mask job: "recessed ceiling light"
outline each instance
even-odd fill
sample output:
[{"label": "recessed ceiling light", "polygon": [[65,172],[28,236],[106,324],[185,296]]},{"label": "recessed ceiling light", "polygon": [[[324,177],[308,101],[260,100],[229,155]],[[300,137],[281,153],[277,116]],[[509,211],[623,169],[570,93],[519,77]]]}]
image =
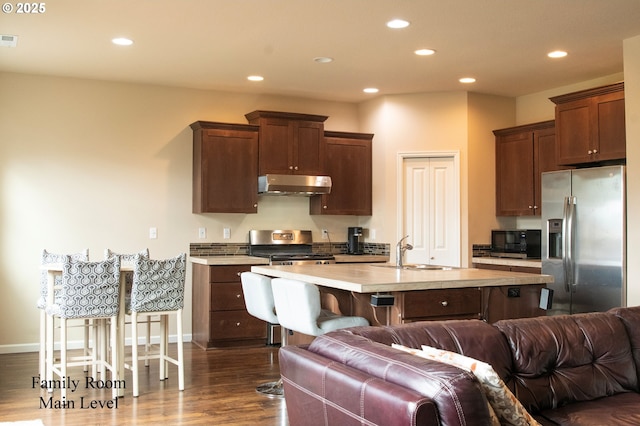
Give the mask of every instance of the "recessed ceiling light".
[{"label": "recessed ceiling light", "polygon": [[116,38],[112,39],[112,43],[117,45],[124,46],[128,46],[133,44],[133,41],[130,39],[122,37],[118,38]]},{"label": "recessed ceiling light", "polygon": [[372,88],[367,88],[363,89],[363,92],[372,94],[374,93],[378,93],[379,91],[379,89],[370,87]]},{"label": "recessed ceiling light", "polygon": [[329,57],[316,57],[312,60],[317,63],[329,63],[333,61],[333,58]]},{"label": "recessed ceiling light", "polygon": [[408,21],[400,19],[394,19],[392,20],[387,22],[387,27],[395,29],[399,29],[408,27],[410,24]]},{"label": "recessed ceiling light", "polygon": [[547,56],[551,58],[562,58],[567,56],[567,52],[565,51],[556,50],[548,53]]},{"label": "recessed ceiling light", "polygon": [[472,77],[463,77],[465,78],[460,78],[459,81],[461,83],[463,83],[467,84],[476,82],[476,79]]},{"label": "recessed ceiling light", "polygon": [[264,79],[264,77],[256,75],[252,75],[247,77],[248,80],[251,81],[257,82],[258,81],[263,81]]},{"label": "recessed ceiling light", "polygon": [[435,50],[431,49],[419,49],[414,51],[415,54],[421,56],[427,56],[435,54]]}]

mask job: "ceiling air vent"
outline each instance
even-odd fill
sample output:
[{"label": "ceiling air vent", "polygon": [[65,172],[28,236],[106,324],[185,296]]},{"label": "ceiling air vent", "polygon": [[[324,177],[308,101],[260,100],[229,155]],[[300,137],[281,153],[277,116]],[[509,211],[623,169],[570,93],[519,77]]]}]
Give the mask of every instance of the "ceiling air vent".
[{"label": "ceiling air vent", "polygon": [[0,47],[16,47],[17,45],[18,36],[12,35],[0,35]]}]

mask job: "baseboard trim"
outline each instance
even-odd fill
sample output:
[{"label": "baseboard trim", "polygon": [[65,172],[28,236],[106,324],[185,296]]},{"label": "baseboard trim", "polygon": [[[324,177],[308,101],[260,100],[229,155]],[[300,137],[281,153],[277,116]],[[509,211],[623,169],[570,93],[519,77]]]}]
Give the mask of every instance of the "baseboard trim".
[{"label": "baseboard trim", "polygon": [[[39,343],[27,343],[23,344],[18,344],[0,345],[0,354],[24,353],[35,352],[39,352]],[[83,349],[83,340],[74,340],[68,342],[68,349]],[[191,342],[192,338],[192,334],[183,334],[183,342]],[[151,344],[159,344],[160,340],[159,336],[151,336]],[[177,343],[177,335],[169,335],[169,343]],[[139,345],[146,344],[146,340],[143,336],[138,338]],[[129,337],[125,339],[125,346],[131,346],[131,338]],[[59,344],[55,344],[55,350],[60,350]]]}]

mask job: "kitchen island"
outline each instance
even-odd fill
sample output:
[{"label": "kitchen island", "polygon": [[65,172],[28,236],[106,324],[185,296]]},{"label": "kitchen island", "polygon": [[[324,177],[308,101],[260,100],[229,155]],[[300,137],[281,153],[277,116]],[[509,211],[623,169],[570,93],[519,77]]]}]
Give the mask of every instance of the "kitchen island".
[{"label": "kitchen island", "polygon": [[[551,276],[546,275],[468,268],[455,268],[447,270],[413,270],[397,269],[388,264],[332,264],[328,265],[272,266],[255,265],[251,267],[252,271],[260,274],[309,282],[319,286],[323,295],[323,303],[334,311],[347,315],[358,315],[367,318],[372,325],[389,325],[422,320],[463,319],[477,318],[492,322],[502,319],[545,315],[545,311],[539,308],[540,290],[553,281]],[[393,306],[372,306],[370,297],[374,294],[385,294],[393,297]]]}]

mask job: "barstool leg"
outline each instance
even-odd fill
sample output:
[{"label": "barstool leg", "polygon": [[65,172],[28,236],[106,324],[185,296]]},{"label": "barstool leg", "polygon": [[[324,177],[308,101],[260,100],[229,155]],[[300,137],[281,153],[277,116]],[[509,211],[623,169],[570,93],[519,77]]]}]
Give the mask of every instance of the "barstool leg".
[{"label": "barstool leg", "polygon": [[167,315],[160,315],[160,341],[159,370],[159,379],[162,381],[167,378],[167,364],[165,359],[167,352],[167,343],[166,339],[167,323]]},{"label": "barstool leg", "polygon": [[183,338],[183,331],[182,310],[178,310],[176,315],[177,319],[177,333],[178,361],[179,386],[179,390],[184,391],[184,361]]},{"label": "barstool leg", "polygon": [[[47,360],[46,365],[46,375],[47,383],[52,383],[53,376],[54,352],[54,338],[55,340],[54,331],[55,317],[47,314],[46,325],[46,356]],[[53,392],[53,387],[48,387],[48,392]]]},{"label": "barstool leg", "polygon": [[131,364],[133,383],[133,396],[138,398],[139,394],[138,369],[138,346],[137,348],[138,337],[137,326],[138,328],[137,317],[137,312],[131,312],[131,325],[132,333],[131,331],[132,347],[132,357]]},{"label": "barstool leg", "polygon": [[[65,381],[67,374],[67,318],[61,318],[61,323],[60,338],[61,342],[60,355],[60,367],[61,381]],[[61,389],[61,399],[66,399],[66,387],[62,386]]]},{"label": "barstool leg", "polygon": [[[117,347],[118,347],[117,334],[117,316],[113,316],[110,320],[104,320],[109,321],[110,325],[110,331],[109,336],[111,352],[111,378],[119,384],[125,377],[119,377],[118,371],[119,359]],[[112,396],[114,399],[118,397],[119,389],[117,386],[114,386],[112,390]]]},{"label": "barstool leg", "polygon": [[39,357],[39,373],[42,380],[46,379],[46,366],[47,358],[46,360],[47,330],[47,317],[46,313],[44,309],[40,309],[40,334]]},{"label": "barstool leg", "polygon": [[148,358],[145,358],[145,367],[149,367],[149,361],[148,357],[151,351],[151,316],[147,316],[146,321],[146,337],[145,352],[145,356]]},{"label": "barstool leg", "polygon": [[[89,347],[90,335],[90,328],[93,328],[91,320],[85,318],[84,323],[83,332],[84,332],[83,355],[85,359],[88,359],[91,351]],[[88,365],[86,362],[83,367],[83,372],[88,372]],[[94,339],[93,346],[94,353],[97,347]],[[92,366],[92,373],[95,378],[95,367]]]}]

